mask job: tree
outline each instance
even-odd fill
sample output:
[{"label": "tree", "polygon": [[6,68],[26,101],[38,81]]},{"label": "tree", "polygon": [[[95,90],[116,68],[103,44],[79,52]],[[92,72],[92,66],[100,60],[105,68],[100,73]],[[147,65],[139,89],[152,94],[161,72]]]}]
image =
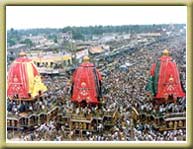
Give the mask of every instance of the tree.
[{"label": "tree", "polygon": [[12,39],[8,39],[8,41],[7,41],[9,46],[14,46],[16,43],[16,41]]},{"label": "tree", "polygon": [[31,40],[29,39],[25,39],[25,40],[20,42],[20,43],[25,44],[27,45],[25,46],[32,47],[33,45],[33,44]]},{"label": "tree", "polygon": [[14,30],[14,28],[11,28],[9,32],[8,30],[7,37],[8,35],[7,39],[9,39],[7,41],[9,46],[11,46],[15,45],[19,42],[21,38],[20,35],[17,30]]},{"label": "tree", "polygon": [[56,44],[58,42],[57,37],[55,34],[51,34],[53,35],[48,35],[48,39],[53,40]]}]

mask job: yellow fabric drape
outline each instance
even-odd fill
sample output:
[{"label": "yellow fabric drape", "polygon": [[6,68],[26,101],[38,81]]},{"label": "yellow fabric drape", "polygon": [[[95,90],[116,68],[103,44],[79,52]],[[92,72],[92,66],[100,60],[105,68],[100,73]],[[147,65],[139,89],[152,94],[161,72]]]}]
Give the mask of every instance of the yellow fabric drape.
[{"label": "yellow fabric drape", "polygon": [[32,63],[26,63],[26,69],[28,78],[27,82],[28,80],[28,88],[29,86],[28,91],[30,93],[34,92],[33,91],[34,83],[34,79],[33,70]]},{"label": "yellow fabric drape", "polygon": [[39,91],[43,92],[47,91],[47,87],[42,83],[41,78],[38,74],[38,76],[34,76],[33,71],[32,63],[26,63],[26,69],[28,77],[28,84],[29,86],[28,91],[31,95],[33,97],[37,96],[39,93]]},{"label": "yellow fabric drape", "polygon": [[40,91],[44,92],[47,91],[47,87],[42,83],[40,76],[36,76],[34,79],[34,81],[33,90],[31,94],[33,98],[34,97],[37,96],[39,92]]}]

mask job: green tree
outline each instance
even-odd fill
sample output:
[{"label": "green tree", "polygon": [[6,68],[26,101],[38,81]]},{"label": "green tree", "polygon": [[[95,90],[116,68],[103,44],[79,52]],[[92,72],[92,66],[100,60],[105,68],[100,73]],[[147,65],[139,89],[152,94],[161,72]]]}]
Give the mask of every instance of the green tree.
[{"label": "green tree", "polygon": [[15,45],[19,42],[21,38],[19,32],[13,28],[11,28],[9,32],[8,30],[7,37],[7,41],[9,46],[11,46]]},{"label": "green tree", "polygon": [[33,45],[33,44],[31,40],[29,39],[25,39],[25,40],[20,42],[20,43],[25,44],[27,45],[25,46],[32,47]]}]

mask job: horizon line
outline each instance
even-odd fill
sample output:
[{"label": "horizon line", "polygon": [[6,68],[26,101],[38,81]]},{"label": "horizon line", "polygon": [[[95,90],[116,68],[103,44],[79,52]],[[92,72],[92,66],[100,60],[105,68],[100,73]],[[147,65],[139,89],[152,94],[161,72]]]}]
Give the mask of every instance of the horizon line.
[{"label": "horizon line", "polygon": [[5,30],[12,30],[10,29],[19,30],[25,30],[40,29],[62,29],[68,27],[73,27],[71,28],[75,27],[73,28],[86,27],[84,28],[89,27],[98,27],[100,26],[105,27],[110,26],[114,27],[123,26],[139,26],[154,25],[186,25],[186,23],[150,23],[146,24],[129,24],[125,25],[127,24],[121,25],[98,25],[100,24],[94,25],[87,25],[83,26],[85,25],[81,26],[82,25],[78,26],[70,26],[70,25],[62,27],[38,27],[26,28],[22,28],[10,27]]}]

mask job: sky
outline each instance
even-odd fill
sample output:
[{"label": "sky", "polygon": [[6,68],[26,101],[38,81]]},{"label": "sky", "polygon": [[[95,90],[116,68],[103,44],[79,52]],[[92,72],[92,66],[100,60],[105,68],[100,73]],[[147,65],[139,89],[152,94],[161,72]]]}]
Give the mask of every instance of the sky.
[{"label": "sky", "polygon": [[134,25],[141,24],[165,24],[186,23],[187,19],[187,6],[6,6],[6,25],[7,29],[13,28],[16,29],[42,28],[62,28],[68,26],[84,26],[105,25],[129,25],[136,24]]}]

